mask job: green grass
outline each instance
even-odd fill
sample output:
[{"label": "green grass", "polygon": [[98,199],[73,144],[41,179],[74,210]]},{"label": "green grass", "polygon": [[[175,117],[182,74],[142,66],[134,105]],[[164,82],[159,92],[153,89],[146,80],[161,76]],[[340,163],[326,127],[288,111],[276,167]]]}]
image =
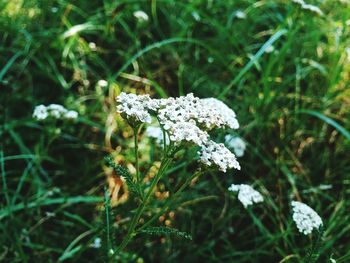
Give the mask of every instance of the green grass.
[{"label": "green grass", "polygon": [[[0,262],[102,262],[103,251],[91,247],[94,238],[103,236],[105,214],[101,211],[106,181],[104,170],[104,157],[112,152],[127,166],[134,162],[132,131],[115,112],[115,97],[120,91],[149,93],[154,97],[178,96],[192,92],[198,97],[219,97],[236,112],[241,126],[238,134],[248,142],[248,149],[240,162],[243,169],[239,172],[205,174],[189,189],[180,195],[170,209],[176,214],[171,220],[172,226],[191,235],[192,241],[171,235],[159,236],[140,234],[122,255],[125,262],[135,262],[142,257],[145,262],[288,262],[302,262],[311,247],[311,239],[299,233],[291,218],[290,200],[300,199],[315,209],[324,220],[324,233],[319,262],[330,262],[331,256],[338,262],[348,262],[350,258],[349,194],[350,176],[350,90],[348,86],[350,75],[350,61],[346,51],[350,44],[349,36],[350,6],[349,1],[306,1],[320,7],[326,15],[318,16],[287,0],[171,1],[120,1],[15,0],[0,2],[0,146],[1,189],[0,194]],[[36,104],[60,103],[81,113],[77,122],[41,124],[30,116]],[[247,211],[227,189],[231,183],[249,183],[264,194],[265,202]],[[177,186],[192,174],[196,166],[195,161],[183,166],[183,159],[173,165],[166,179],[160,180],[159,191],[175,192]],[[108,228],[115,232],[115,243],[120,244],[135,204],[131,197],[128,202],[113,209],[114,226]],[[158,156],[155,148],[146,144],[147,139],[142,136],[140,166],[144,175]],[[149,15],[149,22],[139,23],[132,13],[138,10],[144,10]],[[147,213],[150,218],[165,201],[155,200]],[[245,20],[234,17],[237,10],[246,12]],[[101,79],[108,80],[108,87],[100,87],[96,84]],[[320,190],[320,184],[332,184],[332,189]],[[192,159],[193,153],[188,151],[186,161]],[[223,134],[216,134],[217,141],[223,140]],[[154,226],[165,226],[158,219]],[[92,42],[96,44],[96,50],[90,48]],[[275,51],[267,53],[272,45]]]}]

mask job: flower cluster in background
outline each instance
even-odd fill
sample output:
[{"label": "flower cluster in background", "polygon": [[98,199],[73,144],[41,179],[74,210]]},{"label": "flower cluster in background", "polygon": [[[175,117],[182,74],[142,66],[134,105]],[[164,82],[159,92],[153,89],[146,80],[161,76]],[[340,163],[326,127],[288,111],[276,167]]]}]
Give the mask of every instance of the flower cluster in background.
[{"label": "flower cluster in background", "polygon": [[302,233],[306,235],[311,233],[313,229],[314,229],[318,230],[323,223],[321,217],[311,208],[307,205],[301,202],[296,201],[292,201],[291,203],[293,212],[293,219],[300,233]]},{"label": "flower cluster in background", "polygon": [[63,105],[55,104],[51,104],[47,106],[43,105],[39,105],[35,107],[32,117],[38,120],[44,120],[50,117],[54,118],[55,119],[76,119],[78,116],[78,112],[73,110],[69,110],[62,106]]},{"label": "flower cluster in background", "polygon": [[237,185],[233,184],[227,189],[230,191],[234,192],[238,192],[238,198],[239,200],[243,205],[246,209],[249,206],[254,204],[255,203],[259,203],[264,201],[263,197],[258,191],[254,190],[251,186],[245,184],[241,184]]},{"label": "flower cluster in background", "polygon": [[232,149],[234,153],[237,157],[242,157],[244,154],[246,147],[246,143],[239,137],[229,134],[225,136],[225,143],[229,149]]}]

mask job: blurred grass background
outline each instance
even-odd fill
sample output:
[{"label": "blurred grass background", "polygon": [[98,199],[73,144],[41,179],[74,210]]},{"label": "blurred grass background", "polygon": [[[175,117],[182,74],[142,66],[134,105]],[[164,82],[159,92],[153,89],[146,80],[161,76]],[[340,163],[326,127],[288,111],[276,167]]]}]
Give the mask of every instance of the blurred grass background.
[{"label": "blurred grass background", "polygon": [[[171,237],[139,236],[123,256],[125,262],[243,262],[300,262],[307,252],[311,239],[298,233],[291,219],[289,200],[299,199],[313,207],[324,219],[325,233],[320,262],[330,262],[331,256],[339,262],[350,262],[350,205],[349,196],[350,174],[350,91],[348,87],[350,68],[350,3],[346,0],[307,1],[321,8],[325,15],[317,15],[288,0],[247,0],[131,1],[1,0],[0,5],[0,83],[1,153],[0,262],[100,262],[100,250],[90,246],[94,238],[100,236],[100,213],[97,208],[102,199],[106,176],[102,157],[112,152],[132,170],[132,133],[115,112],[115,96],[122,91],[150,94],[154,97],[178,96],[193,92],[196,96],[220,98],[236,112],[241,126],[238,134],[248,142],[248,150],[240,161],[243,170],[226,174],[209,174],[203,177],[184,194],[173,208],[158,224],[167,224],[192,234],[193,242]],[[31,116],[35,105],[57,103],[79,112],[80,117],[75,123],[38,124]],[[230,183],[251,183],[265,195],[265,203],[247,211],[226,190]],[[195,162],[185,168],[180,159],[167,179],[163,180],[158,192],[172,191],[178,181],[189,176],[195,167]],[[120,242],[132,206],[128,202],[115,207],[117,225],[116,242]],[[149,147],[142,143],[142,170],[145,174],[153,163]],[[132,14],[140,9],[150,18],[142,22]],[[103,86],[99,80],[105,80],[109,83]],[[187,161],[194,154],[189,151]]]}]

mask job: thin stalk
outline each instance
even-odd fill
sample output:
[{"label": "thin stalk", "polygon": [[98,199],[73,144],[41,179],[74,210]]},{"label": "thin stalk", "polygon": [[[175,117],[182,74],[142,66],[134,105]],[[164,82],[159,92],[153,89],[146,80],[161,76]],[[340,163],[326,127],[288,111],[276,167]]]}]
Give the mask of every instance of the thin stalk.
[{"label": "thin stalk", "polygon": [[136,173],[136,181],[138,185],[141,180],[140,177],[139,168],[139,164],[138,147],[138,135],[139,127],[136,126],[134,129],[134,147],[135,153],[134,151],[135,157]]},{"label": "thin stalk", "polygon": [[117,254],[124,249],[131,240],[135,235],[135,228],[147,204],[148,200],[152,194],[155,187],[160,179],[164,173],[165,169],[167,168],[171,161],[171,158],[164,157],[162,164],[157,174],[153,180],[147,193],[142,203],[138,208],[129,226],[129,228],[126,236],[116,251]]}]

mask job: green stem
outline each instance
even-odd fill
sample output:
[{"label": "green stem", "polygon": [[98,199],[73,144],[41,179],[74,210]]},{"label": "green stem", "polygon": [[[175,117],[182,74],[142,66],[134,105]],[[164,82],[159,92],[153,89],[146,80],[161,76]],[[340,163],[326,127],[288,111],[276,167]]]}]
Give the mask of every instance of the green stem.
[{"label": "green stem", "polygon": [[170,163],[171,162],[171,158],[165,157],[162,162],[161,166],[159,169],[157,174],[153,180],[147,193],[142,203],[138,208],[129,226],[128,231],[126,236],[116,251],[117,254],[124,249],[131,240],[135,235],[135,228],[147,204],[148,200],[152,194],[156,185],[164,173],[164,172]]},{"label": "green stem", "polygon": [[139,127],[135,127],[134,130],[134,139],[135,157],[136,173],[136,181],[138,185],[140,181],[139,167],[139,163],[138,150],[138,135]]},{"label": "green stem", "polygon": [[168,209],[174,203],[176,199],[185,188],[190,184],[192,180],[201,175],[201,171],[197,171],[183,183],[179,189],[174,193],[171,199],[168,199],[166,203],[163,207],[160,212],[159,212],[155,215],[141,227],[136,231],[138,232],[144,229],[154,222],[160,216],[165,213]]}]

